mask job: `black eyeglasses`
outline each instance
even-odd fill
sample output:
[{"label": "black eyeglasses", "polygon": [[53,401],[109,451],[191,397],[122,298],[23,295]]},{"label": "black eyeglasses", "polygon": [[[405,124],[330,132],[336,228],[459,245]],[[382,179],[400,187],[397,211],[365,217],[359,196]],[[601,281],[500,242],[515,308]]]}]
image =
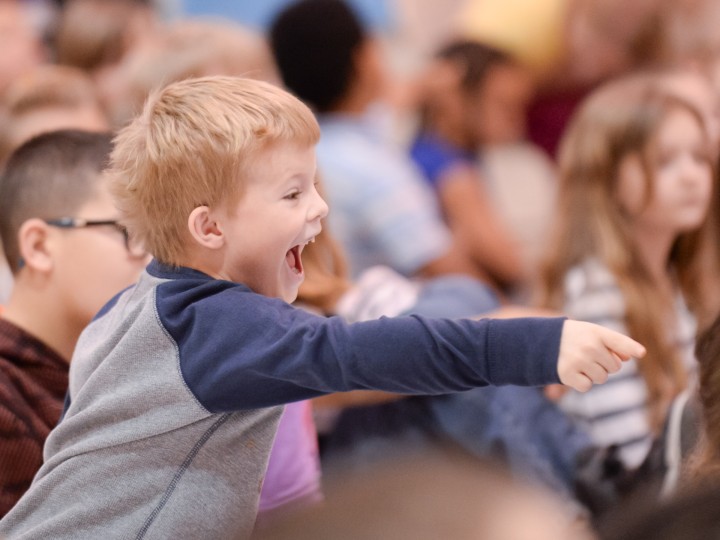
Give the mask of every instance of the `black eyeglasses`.
[{"label": "black eyeglasses", "polygon": [[64,217],[59,219],[43,220],[49,225],[61,228],[80,228],[102,226],[109,226],[113,227],[122,234],[124,240],[125,248],[132,257],[139,258],[145,257],[147,253],[144,249],[142,245],[133,240],[125,227],[115,220],[88,220],[77,218]]}]

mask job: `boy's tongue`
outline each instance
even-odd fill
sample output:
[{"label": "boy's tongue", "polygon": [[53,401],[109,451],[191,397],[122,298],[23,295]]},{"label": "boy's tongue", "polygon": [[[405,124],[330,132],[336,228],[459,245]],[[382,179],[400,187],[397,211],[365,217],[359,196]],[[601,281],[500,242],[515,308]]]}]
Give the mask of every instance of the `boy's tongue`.
[{"label": "boy's tongue", "polygon": [[287,252],[286,257],[286,261],[288,265],[294,272],[298,274],[302,273],[302,264],[298,246],[296,246]]}]

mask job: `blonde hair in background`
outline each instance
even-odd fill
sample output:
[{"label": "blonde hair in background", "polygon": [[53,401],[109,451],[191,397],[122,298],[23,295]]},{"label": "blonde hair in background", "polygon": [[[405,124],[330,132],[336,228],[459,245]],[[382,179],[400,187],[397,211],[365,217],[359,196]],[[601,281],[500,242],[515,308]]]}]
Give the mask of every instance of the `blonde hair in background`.
[{"label": "blonde hair in background", "polygon": [[217,20],[179,20],[159,29],[152,46],[138,47],[126,56],[115,73],[100,79],[101,87],[106,95],[114,125],[123,125],[140,111],[143,103],[153,89],[188,78],[216,75],[239,76],[267,81],[279,85],[280,79],[267,43],[261,34],[239,24]]},{"label": "blonde hair in background", "polygon": [[58,109],[69,111],[76,111],[86,108],[91,108],[97,111],[97,115],[105,118],[97,91],[91,78],[79,68],[55,65],[41,65],[27,72],[14,80],[3,95],[0,137],[0,161],[1,163],[21,140],[15,140],[21,135],[15,132],[14,125],[24,116],[43,110]]},{"label": "blonde hair in background", "polygon": [[137,0],[69,0],[61,12],[55,37],[55,45],[58,63],[77,67],[90,72],[119,61],[133,45],[138,40],[143,38],[145,33],[151,32],[154,24],[154,15],[150,6]]},{"label": "blonde hair in background", "polygon": [[[651,142],[661,123],[671,110],[682,108],[691,113],[704,128],[703,116],[689,103],[671,94],[658,90],[656,76],[639,73],[606,84],[596,91],[583,103],[568,127],[561,143],[559,158],[560,180],[557,217],[547,256],[541,268],[539,292],[541,306],[563,309],[564,277],[571,268],[589,257],[596,257],[606,265],[615,277],[625,302],[625,322],[631,336],[647,346],[647,356],[637,364],[648,389],[651,427],[658,429],[670,400],[686,386],[686,375],[677,351],[667,340],[667,316],[672,313],[673,300],[660,294],[629,233],[629,222],[616,198],[618,168],[622,158],[632,153],[640,155],[646,182],[646,204],[653,195],[653,181],[649,153]],[[707,234],[711,219],[707,218],[700,229],[680,235],[672,249],[669,264],[678,277],[680,286],[691,309],[696,310],[704,303],[698,286],[700,273],[699,259],[701,238]],[[709,147],[708,161],[714,170]]]},{"label": "blonde hair in background", "polygon": [[311,111],[299,100],[276,86],[257,80],[218,76],[185,80],[172,84],[152,94],[145,105],[143,112],[117,135],[109,169],[110,186],[123,220],[131,233],[162,263],[181,266],[190,237],[186,221],[192,209],[202,205],[213,207],[236,204],[242,194],[243,179],[248,167],[263,149],[276,142],[289,142],[313,146],[319,139],[319,127]]},{"label": "blonde hair in background", "polygon": [[250,28],[233,22],[222,20],[181,20],[168,25],[165,35],[165,40],[169,50],[197,51],[196,69],[204,70],[206,75],[227,75],[240,76],[262,80],[280,85],[281,79],[278,73],[267,41],[262,34]]},{"label": "blonde hair in background", "polygon": [[42,65],[14,80],[4,95],[3,102],[10,117],[18,116],[28,111],[46,107],[78,108],[90,104],[101,108],[97,93],[91,78],[80,69],[67,66],[49,65]]}]

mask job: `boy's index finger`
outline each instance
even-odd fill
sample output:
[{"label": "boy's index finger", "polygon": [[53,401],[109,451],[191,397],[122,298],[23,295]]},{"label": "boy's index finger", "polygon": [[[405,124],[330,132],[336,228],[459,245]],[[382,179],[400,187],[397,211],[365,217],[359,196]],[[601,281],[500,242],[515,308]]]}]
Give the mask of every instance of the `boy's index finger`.
[{"label": "boy's index finger", "polygon": [[618,357],[625,362],[631,358],[641,358],[645,356],[646,350],[644,346],[630,337],[615,331],[602,327],[601,338],[605,346]]}]

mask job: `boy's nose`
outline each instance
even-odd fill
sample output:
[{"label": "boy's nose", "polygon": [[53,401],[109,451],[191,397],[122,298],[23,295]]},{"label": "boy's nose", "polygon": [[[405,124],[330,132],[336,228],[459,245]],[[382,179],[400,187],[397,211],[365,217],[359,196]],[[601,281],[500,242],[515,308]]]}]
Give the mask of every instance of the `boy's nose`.
[{"label": "boy's nose", "polygon": [[311,213],[311,219],[324,219],[328,215],[329,211],[329,206],[321,196],[316,192],[314,201]]}]

